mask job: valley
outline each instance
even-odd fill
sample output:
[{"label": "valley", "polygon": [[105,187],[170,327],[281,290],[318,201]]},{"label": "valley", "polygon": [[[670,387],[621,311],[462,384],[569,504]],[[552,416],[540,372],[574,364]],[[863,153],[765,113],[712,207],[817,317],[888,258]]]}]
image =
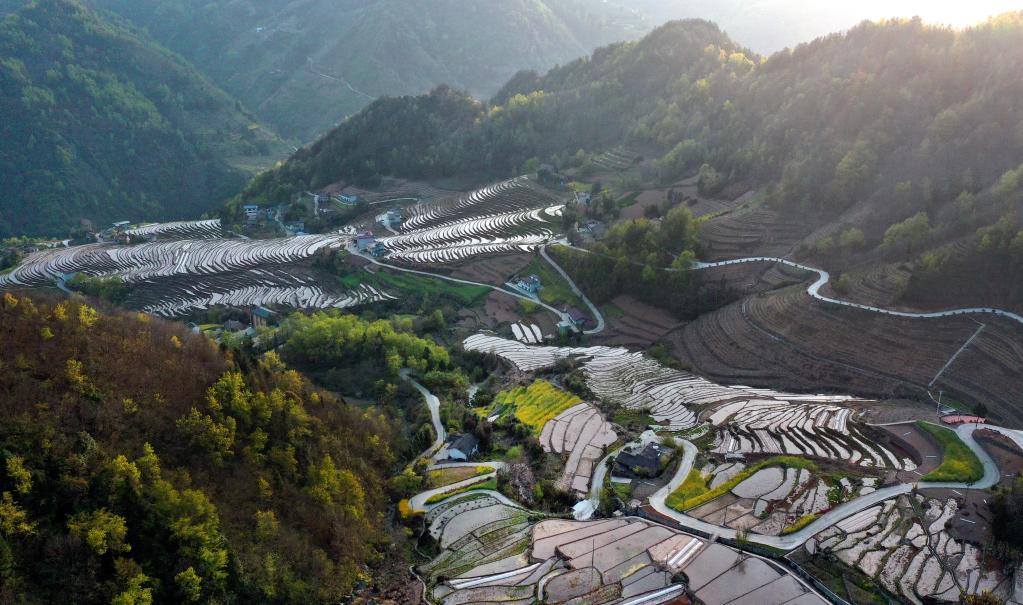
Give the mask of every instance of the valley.
[{"label": "valley", "polygon": [[[284,143],[155,41],[177,48],[276,127],[308,134],[351,112],[335,129],[243,183],[198,175],[187,158],[140,154],[139,175],[161,164],[169,175],[223,188],[223,196],[126,193],[116,203],[0,212],[13,235],[0,245],[0,398],[7,421],[0,429],[0,602],[57,603],[70,591],[81,603],[353,603],[636,605],[1023,603],[1023,483],[1023,179],[1017,132],[990,124],[1021,124],[1011,72],[1022,65],[1023,12],[958,30],[905,21],[870,23],[761,59],[708,21],[677,21],[540,73],[505,73],[510,60],[544,68],[646,23],[639,9],[548,1],[462,11],[443,1],[410,22],[408,3],[193,3],[175,0],[136,4],[44,0],[4,19],[0,44],[46,21],[64,28],[0,66],[34,112],[70,89],[37,86],[69,79],[123,114],[144,110],[149,120],[126,122],[125,133],[160,132],[194,142],[178,112],[195,117],[125,57],[99,49],[131,47],[206,92],[225,142],[251,142],[268,161]],[[416,40],[396,79],[410,87],[395,97],[385,64],[349,58],[380,77],[352,76],[330,39],[300,40],[311,28],[338,29],[361,54]],[[459,68],[494,93],[486,102],[446,84],[414,97],[435,80],[465,84],[437,60],[436,41],[454,55],[479,54]],[[51,152],[95,172],[94,189],[133,181],[51,138]],[[513,57],[491,30],[471,30],[470,19],[508,23],[507,36],[537,35],[534,47]],[[69,110],[42,115],[73,138],[98,124]],[[312,88],[311,75],[348,92],[317,95],[300,111],[284,95]],[[32,237],[74,223],[83,211],[105,223],[79,222],[66,238]],[[37,146],[27,120],[12,126],[27,150]],[[229,167],[229,143],[199,164]],[[37,61],[67,58],[64,72],[47,74]],[[403,31],[397,42],[367,40],[382,28]],[[456,48],[440,24],[466,35]],[[99,149],[84,137],[73,148]]]}]

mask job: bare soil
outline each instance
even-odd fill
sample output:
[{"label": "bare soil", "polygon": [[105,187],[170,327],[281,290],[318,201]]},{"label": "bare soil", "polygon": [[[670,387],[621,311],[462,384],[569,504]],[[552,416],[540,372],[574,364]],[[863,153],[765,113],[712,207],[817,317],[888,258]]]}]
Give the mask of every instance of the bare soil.
[{"label": "bare soil", "polygon": [[911,456],[919,467],[914,471],[899,471],[894,478],[901,483],[915,483],[922,477],[938,467],[942,460],[942,453],[940,448],[930,435],[923,431],[913,422],[875,428],[880,431],[887,434],[893,442],[900,444],[905,451]]},{"label": "bare soil", "polygon": [[451,277],[499,286],[505,283],[513,276],[521,272],[531,261],[535,256],[531,254],[522,253],[518,254],[507,254],[482,258],[477,258],[452,266]]},{"label": "bare soil", "polygon": [[596,344],[644,348],[653,344],[681,325],[671,314],[663,310],[641,302],[627,295],[621,295],[612,300],[613,304],[623,312],[622,316],[608,320],[605,331],[593,337],[592,342]]},{"label": "bare soil", "polygon": [[[667,336],[677,359],[700,374],[717,381],[808,392],[837,392],[884,399],[912,399],[927,401],[928,384],[957,350],[977,330],[977,323],[967,316],[927,319],[895,317],[814,301],[801,285],[751,296],[702,316]],[[1023,409],[1016,403],[1023,398],[1023,327],[1008,321],[985,316],[987,327],[942,375],[934,390],[940,389],[966,403],[985,402],[991,418],[1008,426],[1023,426]]]},{"label": "bare soil", "polygon": [[1012,484],[1023,472],[1023,453],[1012,440],[996,431],[985,429],[974,432],[974,437],[995,462],[1002,474],[1000,485]]}]

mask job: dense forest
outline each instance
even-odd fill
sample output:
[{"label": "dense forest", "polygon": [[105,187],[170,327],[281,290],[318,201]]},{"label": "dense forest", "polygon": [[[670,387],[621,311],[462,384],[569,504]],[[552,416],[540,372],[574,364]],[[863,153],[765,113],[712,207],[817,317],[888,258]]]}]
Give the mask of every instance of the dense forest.
[{"label": "dense forest", "polygon": [[183,61],[119,20],[98,15],[75,0],[37,0],[0,19],[0,111],[0,171],[5,176],[0,186],[0,238],[11,234],[63,235],[86,219],[96,222],[193,217],[212,208],[244,184],[247,172],[231,164],[270,164],[270,154],[281,152],[280,141],[259,127],[228,96],[209,83]]},{"label": "dense forest", "polygon": [[233,602],[288,603],[337,602],[368,576],[367,564],[376,563],[389,540],[384,515],[388,500],[386,479],[402,446],[394,424],[373,408],[358,409],[314,388],[272,353],[255,358],[221,352],[208,338],[188,332],[183,326],[128,312],[103,312],[79,302],[24,298],[6,294],[0,299],[0,396],[6,405],[0,440],[0,602],[64,603],[72,593],[77,603],[152,603]]},{"label": "dense forest", "polygon": [[[909,260],[927,264],[933,279],[919,278],[906,295],[923,299],[930,284],[961,273],[970,280],[960,289],[981,291],[978,272],[957,268],[965,246],[968,260],[997,244],[981,242],[988,229],[1012,232],[986,275],[1005,273],[1012,257],[1007,247],[1022,227],[1019,161],[1023,154],[1023,110],[1016,101],[1023,93],[1023,13],[1011,13],[965,30],[928,26],[915,19],[861,24],[847,33],[834,34],[763,59],[740,47],[712,24],[701,21],[671,22],[638,42],[617,44],[547,73],[520,72],[486,105],[443,88],[426,96],[381,100],[278,168],[252,182],[242,197],[261,201],[342,179],[372,181],[379,173],[428,178],[456,175],[495,178],[519,173],[532,157],[574,167],[580,151],[597,152],[624,143],[650,157],[640,178],[669,184],[699,171],[719,188],[730,183],[759,188],[767,205],[798,220],[808,236],[820,226],[824,245],[848,231],[857,237],[856,249],[874,261]],[[408,146],[377,147],[374,138],[378,132],[414,132]],[[1021,295],[1000,288],[991,302],[1013,304]],[[811,247],[802,251],[824,262],[846,262],[852,258],[834,258]],[[962,240],[962,245],[940,252],[939,245]]]}]

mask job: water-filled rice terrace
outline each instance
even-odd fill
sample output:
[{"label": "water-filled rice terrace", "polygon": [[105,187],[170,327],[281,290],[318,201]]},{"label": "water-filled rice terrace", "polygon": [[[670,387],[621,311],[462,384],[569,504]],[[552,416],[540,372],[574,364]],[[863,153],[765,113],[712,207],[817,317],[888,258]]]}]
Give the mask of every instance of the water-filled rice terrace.
[{"label": "water-filled rice terrace", "polygon": [[428,513],[429,530],[444,550],[419,570],[429,577],[433,596],[445,605],[498,602],[526,605],[537,602],[550,603],[634,605],[672,603],[688,591],[706,604],[790,603],[800,605],[819,605],[825,601],[777,565],[646,521],[630,518],[584,522],[555,519],[540,520],[539,516],[505,504],[488,495],[478,495],[444,504]]},{"label": "water-filled rice terrace", "polygon": [[379,238],[389,252],[388,259],[410,263],[450,263],[482,255],[516,252],[529,252],[557,238],[556,225],[564,205],[550,194],[523,176],[479,189],[459,197],[440,202],[415,206],[406,210],[406,216],[398,234]]},{"label": "water-filled rice terrace", "polygon": [[[166,316],[176,316],[217,305],[250,306],[270,304],[287,305],[298,308],[341,308],[378,300],[386,300],[391,295],[371,286],[363,285],[344,291],[328,292],[307,272],[297,265],[322,249],[342,248],[352,240],[350,235],[337,233],[261,240],[211,238],[207,239],[162,240],[127,246],[100,244],[45,250],[32,254],[14,270],[0,277],[0,288],[33,287],[50,285],[67,275],[80,272],[92,276],[117,277],[134,289],[128,303],[135,308]],[[179,233],[182,227],[174,224],[167,228],[156,225],[143,228],[150,235]],[[194,225],[190,223],[187,231],[192,232]]]}]

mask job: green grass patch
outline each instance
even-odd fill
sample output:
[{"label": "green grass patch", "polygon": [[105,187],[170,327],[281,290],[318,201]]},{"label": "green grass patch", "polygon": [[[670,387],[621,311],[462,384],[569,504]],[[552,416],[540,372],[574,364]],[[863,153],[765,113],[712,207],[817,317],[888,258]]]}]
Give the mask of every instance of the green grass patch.
[{"label": "green grass patch", "polygon": [[541,258],[536,257],[530,263],[520,274],[525,275],[535,274],[540,278],[542,287],[538,293],[540,300],[550,305],[558,307],[567,305],[582,308],[584,304],[578,296],[572,291],[570,286],[564,279],[551,265]]},{"label": "green grass patch", "polygon": [[423,293],[436,297],[445,297],[450,298],[464,306],[474,306],[482,301],[492,290],[486,287],[452,282],[443,279],[408,273],[391,273],[380,271],[372,274],[364,271],[350,274],[340,278],[340,283],[349,288],[354,288],[361,284],[367,284],[393,292],[399,290]]},{"label": "green grass patch", "polygon": [[942,462],[938,467],[920,479],[926,482],[960,482],[971,483],[982,478],[984,474],[983,465],[975,454],[958,436],[953,430],[919,420],[916,425],[930,434],[937,440],[942,451]]},{"label": "green grass patch", "polygon": [[625,315],[624,311],[616,305],[610,302],[599,306],[598,308],[606,320],[613,320],[621,318]]},{"label": "green grass patch", "polygon": [[782,530],[781,535],[786,535],[797,532],[816,520],[818,515],[811,513],[800,518]]},{"label": "green grass patch", "polygon": [[427,475],[430,487],[435,488],[443,487],[449,485],[475,477],[485,475],[494,472],[493,468],[486,466],[478,466],[476,467],[454,467],[431,470]]},{"label": "green grass patch", "polygon": [[613,491],[618,498],[627,503],[631,497],[632,491],[632,483],[627,483],[611,482],[611,486]]},{"label": "green grass patch", "polygon": [[733,488],[762,469],[775,466],[804,469],[814,472],[818,471],[817,464],[807,459],[794,456],[774,456],[754,464],[745,469],[730,480],[713,489],[709,488],[709,477],[704,476],[694,468],[683,483],[666,498],[666,504],[670,507],[681,512],[702,505],[727,493]]},{"label": "green grass patch", "polygon": [[494,398],[493,411],[503,414],[513,409],[517,419],[538,433],[547,422],[565,410],[582,402],[578,396],[557,388],[543,380],[537,380],[527,387],[519,387],[498,393]]},{"label": "green grass patch", "polygon": [[497,490],[497,482],[496,477],[483,482],[474,484],[450,491],[433,495],[426,500],[425,504],[434,504],[455,496],[471,491],[488,490]]},{"label": "green grass patch", "polygon": [[616,200],[616,205],[619,209],[623,209],[631,206],[636,203],[637,199],[641,193],[640,191],[634,191]]}]

